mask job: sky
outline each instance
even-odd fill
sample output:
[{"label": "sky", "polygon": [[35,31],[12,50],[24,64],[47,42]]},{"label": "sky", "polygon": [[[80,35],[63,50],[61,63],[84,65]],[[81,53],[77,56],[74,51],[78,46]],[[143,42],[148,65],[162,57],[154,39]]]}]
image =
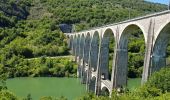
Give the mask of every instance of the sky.
[{"label": "sky", "polygon": [[144,0],[146,1],[155,2],[156,3],[160,3],[168,5],[170,0]]}]

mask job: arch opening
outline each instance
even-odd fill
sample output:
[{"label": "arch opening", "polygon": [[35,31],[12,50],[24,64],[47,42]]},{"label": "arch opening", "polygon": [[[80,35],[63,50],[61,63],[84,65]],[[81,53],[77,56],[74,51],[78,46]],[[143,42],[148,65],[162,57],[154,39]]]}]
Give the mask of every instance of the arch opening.
[{"label": "arch opening", "polygon": [[99,40],[100,42],[99,37],[99,33],[96,31],[93,36],[91,41],[91,45],[90,56],[90,66],[92,71],[95,72],[97,69],[98,53],[99,51]]},{"label": "arch opening", "polygon": [[167,23],[159,33],[159,34],[155,42],[153,49],[151,66],[150,70],[150,74],[151,74],[156,71],[159,71],[162,67],[166,67],[170,66],[170,22],[168,23]]},{"label": "arch opening", "polygon": [[100,65],[101,73],[101,79],[104,80],[111,80],[112,67],[113,63],[114,47],[115,49],[114,45],[115,47],[115,39],[113,31],[111,29],[107,29],[104,33],[104,34],[101,41],[101,55],[100,53],[101,58],[100,62],[101,66]]},{"label": "arch opening", "polygon": [[85,36],[85,41],[84,54],[84,60],[87,64],[88,62],[89,54],[90,48],[90,44],[91,40],[90,33],[87,33],[86,38]]},{"label": "arch opening", "polygon": [[109,96],[109,94],[110,94],[108,89],[106,88],[108,87],[103,87],[101,91],[101,95],[104,96]]},{"label": "arch opening", "polygon": [[[120,38],[119,43],[118,49],[119,59],[122,62],[118,64],[121,66],[118,66],[121,71],[119,72],[116,73],[119,74],[119,78],[121,78],[117,84],[118,87],[127,87],[128,89],[132,89],[140,86],[141,82],[143,69],[145,53],[145,41],[144,34],[141,29],[138,25],[133,24],[128,26],[123,30],[123,31]],[[134,84],[136,85],[131,85]]]},{"label": "arch opening", "polygon": [[81,60],[83,57],[84,50],[85,40],[84,34],[82,34],[80,40],[79,49],[79,53],[80,55],[79,56]]}]

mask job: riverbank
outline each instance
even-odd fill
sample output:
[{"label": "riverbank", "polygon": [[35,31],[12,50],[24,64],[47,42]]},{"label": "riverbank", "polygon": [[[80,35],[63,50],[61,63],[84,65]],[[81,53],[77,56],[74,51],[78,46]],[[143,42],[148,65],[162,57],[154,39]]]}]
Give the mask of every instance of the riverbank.
[{"label": "riverbank", "polygon": [[24,59],[16,57],[15,60],[16,64],[13,65],[15,66],[10,67],[4,66],[0,66],[0,74],[6,74],[7,79],[8,78],[21,77],[76,77],[77,71],[77,64],[73,61],[73,57],[69,56],[59,57],[46,57],[45,56],[38,58]]}]

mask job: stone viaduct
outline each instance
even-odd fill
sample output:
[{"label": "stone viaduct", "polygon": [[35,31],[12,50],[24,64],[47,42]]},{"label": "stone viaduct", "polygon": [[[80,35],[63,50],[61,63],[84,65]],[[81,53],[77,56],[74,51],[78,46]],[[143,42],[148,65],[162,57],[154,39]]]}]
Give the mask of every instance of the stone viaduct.
[{"label": "stone viaduct", "polygon": [[[154,72],[159,70],[166,65],[166,50],[168,43],[169,38],[170,40],[170,11],[161,12],[141,17],[140,17],[125,21],[104,26],[95,28],[89,30],[78,32],[66,34],[68,38],[69,42],[69,46],[72,51],[72,53],[75,57],[75,59],[78,64],[78,77],[80,77],[82,83],[85,83],[88,91],[93,91],[96,95],[100,95],[102,91],[108,91],[111,96],[112,90],[126,86],[127,84],[128,49],[128,38],[130,33],[137,29],[141,30],[144,36],[145,42],[145,54],[143,71],[142,78],[142,83],[146,82],[149,76]],[[109,69],[108,65],[109,59],[109,40],[111,37],[115,39],[114,55],[113,57],[112,72],[111,79],[109,79]]]}]

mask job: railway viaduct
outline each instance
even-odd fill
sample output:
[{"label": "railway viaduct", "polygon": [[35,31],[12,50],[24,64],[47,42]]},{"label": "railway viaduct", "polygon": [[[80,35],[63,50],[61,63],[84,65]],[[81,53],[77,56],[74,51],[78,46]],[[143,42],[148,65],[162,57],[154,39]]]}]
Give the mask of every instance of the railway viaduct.
[{"label": "railway viaduct", "polygon": [[[108,91],[110,95],[113,89],[124,87],[127,85],[128,53],[128,39],[130,34],[134,31],[138,29],[142,32],[145,40],[145,54],[143,71],[141,84],[145,83],[153,72],[160,70],[162,67],[166,66],[166,50],[168,43],[169,38],[170,40],[170,11],[161,12],[136,18],[129,20],[121,22],[103,26],[83,31],[79,32],[72,33],[66,34],[69,42],[69,46],[72,51],[72,53],[75,57],[75,59],[78,64],[78,75],[81,79],[81,82],[86,84],[88,91],[93,91],[96,95],[100,95],[102,91]],[[109,79],[109,69],[108,65],[109,59],[109,39],[114,37],[115,43],[113,61],[112,68],[111,79]]]}]

